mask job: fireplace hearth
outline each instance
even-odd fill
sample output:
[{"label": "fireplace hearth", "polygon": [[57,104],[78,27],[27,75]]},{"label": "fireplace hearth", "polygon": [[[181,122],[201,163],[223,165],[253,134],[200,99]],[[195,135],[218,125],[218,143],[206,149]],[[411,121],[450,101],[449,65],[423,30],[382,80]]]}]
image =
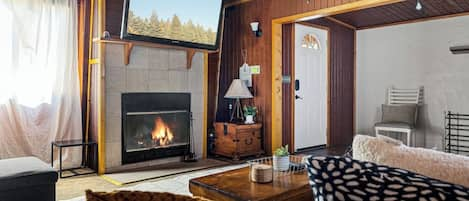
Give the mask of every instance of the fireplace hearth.
[{"label": "fireplace hearth", "polygon": [[122,164],[126,164],[156,159],[177,156],[183,156],[189,153],[190,146],[190,121],[191,117],[190,104],[190,93],[124,93],[122,97]]}]

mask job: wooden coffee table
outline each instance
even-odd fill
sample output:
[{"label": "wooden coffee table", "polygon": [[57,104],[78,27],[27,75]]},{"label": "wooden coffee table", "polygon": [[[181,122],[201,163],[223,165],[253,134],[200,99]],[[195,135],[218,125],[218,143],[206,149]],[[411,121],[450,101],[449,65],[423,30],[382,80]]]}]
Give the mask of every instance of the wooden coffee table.
[{"label": "wooden coffee table", "polygon": [[265,184],[254,183],[249,180],[249,168],[247,167],[202,177],[191,179],[189,183],[189,187],[190,191],[193,195],[203,197],[217,201],[272,201],[284,201],[282,200],[294,201],[313,200],[313,194],[308,181],[308,177],[306,172],[284,176],[279,179],[274,179],[273,182]]}]

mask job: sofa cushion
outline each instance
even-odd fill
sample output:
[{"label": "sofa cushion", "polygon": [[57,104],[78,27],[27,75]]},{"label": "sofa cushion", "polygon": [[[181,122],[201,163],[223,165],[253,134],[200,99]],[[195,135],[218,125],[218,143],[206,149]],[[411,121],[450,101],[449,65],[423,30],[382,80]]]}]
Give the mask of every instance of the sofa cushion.
[{"label": "sofa cushion", "polygon": [[355,135],[352,145],[353,149],[353,158],[357,160],[367,161],[383,165],[405,169],[424,175],[444,181],[469,187],[469,157],[423,148],[419,148],[404,146],[397,146],[374,137],[362,135]]},{"label": "sofa cushion", "polygon": [[21,157],[19,158],[15,158],[0,160],[0,191],[4,191],[28,186],[44,184],[53,184],[57,181],[58,177],[56,170],[37,158],[33,157]]},{"label": "sofa cushion", "polygon": [[469,200],[469,189],[462,186],[449,183],[421,175],[402,169],[379,165],[369,162],[364,162],[344,157],[310,157],[307,163],[311,186],[315,197],[319,200],[339,200],[407,200]]},{"label": "sofa cushion", "polygon": [[385,123],[404,123],[410,125],[410,127],[414,127],[415,125],[415,119],[417,111],[417,105],[415,104],[392,105],[391,105],[382,104],[382,122]]}]

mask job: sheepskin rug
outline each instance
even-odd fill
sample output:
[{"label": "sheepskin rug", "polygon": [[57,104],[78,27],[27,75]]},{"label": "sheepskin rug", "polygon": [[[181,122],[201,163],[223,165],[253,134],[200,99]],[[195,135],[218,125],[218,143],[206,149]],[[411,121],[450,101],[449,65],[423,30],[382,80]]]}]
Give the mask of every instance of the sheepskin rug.
[{"label": "sheepskin rug", "polygon": [[353,158],[357,160],[366,161],[398,168],[405,169],[434,178],[444,181],[469,187],[469,157],[462,156],[429,149],[409,147],[402,144],[394,142],[384,137],[374,137],[362,135],[356,135],[353,142]]}]

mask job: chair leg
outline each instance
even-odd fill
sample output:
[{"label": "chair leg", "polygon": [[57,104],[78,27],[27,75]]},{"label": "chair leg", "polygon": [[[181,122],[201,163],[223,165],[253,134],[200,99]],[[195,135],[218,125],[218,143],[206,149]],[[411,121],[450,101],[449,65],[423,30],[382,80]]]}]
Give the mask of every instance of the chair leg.
[{"label": "chair leg", "polygon": [[411,136],[412,132],[410,130],[406,132],[407,136],[407,144],[406,142],[407,146],[411,146]]}]

